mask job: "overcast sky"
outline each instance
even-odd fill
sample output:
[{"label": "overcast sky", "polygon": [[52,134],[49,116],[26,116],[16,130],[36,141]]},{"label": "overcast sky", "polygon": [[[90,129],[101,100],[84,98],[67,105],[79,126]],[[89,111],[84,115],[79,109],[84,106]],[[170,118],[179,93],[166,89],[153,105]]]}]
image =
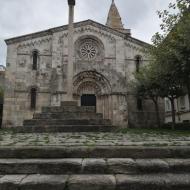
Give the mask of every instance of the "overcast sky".
[{"label": "overcast sky", "polygon": [[[4,40],[5,39],[46,29],[67,24],[67,17],[68,13],[67,0],[0,0],[0,64],[5,65],[6,55],[6,46]],[[114,0],[119,10],[125,28],[130,28],[132,31],[132,36],[139,39],[147,42],[151,42],[151,38],[153,34],[159,30],[159,25],[160,21],[156,13],[157,10],[162,10],[167,8],[169,3],[176,0]],[[110,6],[112,0],[76,0],[75,17],[75,21],[80,21],[90,19],[105,24]]]}]

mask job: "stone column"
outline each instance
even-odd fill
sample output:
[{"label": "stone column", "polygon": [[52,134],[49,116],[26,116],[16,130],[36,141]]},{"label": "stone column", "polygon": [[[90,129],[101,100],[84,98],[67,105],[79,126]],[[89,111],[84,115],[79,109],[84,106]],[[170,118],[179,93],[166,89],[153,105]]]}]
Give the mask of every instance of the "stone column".
[{"label": "stone column", "polygon": [[73,23],[74,17],[74,12],[75,0],[68,0],[69,10],[69,17],[68,34],[68,65],[67,82],[67,99],[68,101],[72,101],[73,99],[73,68],[74,62],[73,64],[74,48],[73,39],[74,31],[74,27]]}]

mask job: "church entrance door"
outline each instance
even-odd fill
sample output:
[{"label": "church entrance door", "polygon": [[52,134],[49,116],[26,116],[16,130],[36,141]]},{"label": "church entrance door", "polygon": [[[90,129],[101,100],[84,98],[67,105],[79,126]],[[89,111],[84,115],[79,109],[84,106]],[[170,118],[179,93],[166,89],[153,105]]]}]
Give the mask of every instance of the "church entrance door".
[{"label": "church entrance door", "polygon": [[96,96],[92,94],[85,94],[81,96],[81,106],[92,106],[96,107]]}]

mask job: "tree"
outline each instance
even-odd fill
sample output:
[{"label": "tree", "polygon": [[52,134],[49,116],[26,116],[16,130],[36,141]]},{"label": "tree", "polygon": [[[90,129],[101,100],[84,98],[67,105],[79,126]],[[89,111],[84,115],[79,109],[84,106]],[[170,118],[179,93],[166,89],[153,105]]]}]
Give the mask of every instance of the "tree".
[{"label": "tree", "polygon": [[149,66],[144,68],[141,72],[136,74],[136,79],[137,83],[136,88],[136,92],[139,96],[153,100],[157,114],[158,126],[159,124],[159,115],[158,98],[160,97],[165,98],[166,96],[170,100],[172,107],[172,116],[173,128],[175,125],[175,107],[174,103],[176,99],[184,94],[184,88],[186,89],[189,95],[189,101],[190,99],[190,31],[190,0],[176,0],[176,3],[169,5],[170,11],[165,10],[162,12],[157,12],[162,20],[161,28],[163,34],[157,33],[153,36],[153,46],[150,47],[150,54],[152,58],[152,62]]},{"label": "tree", "polygon": [[162,20],[161,28],[162,30],[162,34],[156,33],[153,37],[154,48],[152,50],[152,54],[155,60],[161,64],[169,65],[170,70],[173,74],[170,79],[175,76],[175,79],[181,82],[187,91],[190,103],[190,31],[190,0],[176,0],[176,3],[170,3],[169,10],[160,11],[158,12],[159,16]]},{"label": "tree", "polygon": [[190,103],[190,10],[189,12],[184,14],[184,16],[180,21],[177,26],[176,31],[176,40],[175,45],[176,43],[175,49],[177,53],[178,62],[176,67],[176,71],[178,74],[180,81],[181,79],[183,83],[185,88],[186,88],[188,95],[189,101]]},{"label": "tree", "polygon": [[0,86],[0,103],[3,103],[4,96],[4,92],[3,87]]},{"label": "tree", "polygon": [[170,100],[172,109],[172,117],[173,129],[174,127],[176,122],[175,117],[175,103],[174,105],[175,99],[176,99],[185,94],[184,91],[184,87],[182,79],[179,77],[179,73],[180,73],[178,68],[179,64],[176,51],[173,47],[171,41],[172,43],[173,36],[167,36],[163,42],[156,46],[153,46],[150,51],[153,58],[153,70],[157,77],[156,79],[158,84],[159,84],[159,96],[163,98],[167,97]]},{"label": "tree", "polygon": [[0,127],[1,129],[2,121],[3,107],[3,106],[4,92],[3,87],[0,86]]},{"label": "tree", "polygon": [[169,10],[159,11],[158,14],[162,21],[161,27],[162,33],[157,33],[153,36],[152,40],[154,45],[150,50],[150,52],[153,58],[155,67],[157,69],[158,75],[160,75],[159,79],[159,83],[161,88],[161,92],[160,96],[169,98],[172,108],[172,115],[173,127],[175,124],[175,111],[174,100],[183,95],[184,95],[184,88],[188,92],[189,100],[190,102],[190,31],[190,0],[176,0],[176,3],[169,3]]},{"label": "tree", "polygon": [[172,75],[172,73],[167,73],[166,75],[162,74],[162,78],[160,78],[160,96],[164,98],[165,97],[166,97],[170,100],[171,104],[172,112],[172,128],[174,128],[176,123],[176,117],[175,119],[176,114],[175,105],[175,99],[176,99],[185,94],[184,91],[183,85],[178,82]]},{"label": "tree", "polygon": [[136,94],[137,96],[142,98],[143,99],[149,99],[153,101],[155,108],[157,120],[157,124],[159,128],[161,126],[159,108],[158,102],[160,95],[160,85],[158,80],[158,76],[156,71],[153,66],[153,65],[150,64],[150,65],[143,67],[139,72],[135,74],[136,82],[135,88]]},{"label": "tree", "polygon": [[[159,98],[166,98],[166,97],[170,100],[172,108],[172,117],[173,129],[174,127],[176,122],[175,115],[175,99],[176,99],[185,94],[183,86],[181,82],[175,78],[175,73],[172,72],[169,66],[171,65],[164,64],[166,65],[161,64],[155,60],[152,64],[149,65],[142,68],[141,68],[140,72],[135,74],[136,82],[135,89],[137,96],[138,96],[144,99],[148,99],[152,100],[155,106],[155,108],[157,119],[157,123],[160,128],[160,120],[159,107],[158,102]],[[157,54],[161,53],[162,55],[163,51],[159,52],[157,48]],[[168,60],[170,60],[169,58],[168,56]]]}]

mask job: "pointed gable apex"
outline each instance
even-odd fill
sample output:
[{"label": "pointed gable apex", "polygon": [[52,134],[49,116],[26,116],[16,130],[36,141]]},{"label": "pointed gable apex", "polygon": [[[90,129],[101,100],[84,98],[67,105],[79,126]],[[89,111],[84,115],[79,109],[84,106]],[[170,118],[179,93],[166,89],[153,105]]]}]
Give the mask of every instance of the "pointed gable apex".
[{"label": "pointed gable apex", "polygon": [[120,15],[118,10],[115,4],[114,0],[112,0],[112,3],[109,11],[106,25],[111,28],[118,30],[120,30],[124,29]]}]

